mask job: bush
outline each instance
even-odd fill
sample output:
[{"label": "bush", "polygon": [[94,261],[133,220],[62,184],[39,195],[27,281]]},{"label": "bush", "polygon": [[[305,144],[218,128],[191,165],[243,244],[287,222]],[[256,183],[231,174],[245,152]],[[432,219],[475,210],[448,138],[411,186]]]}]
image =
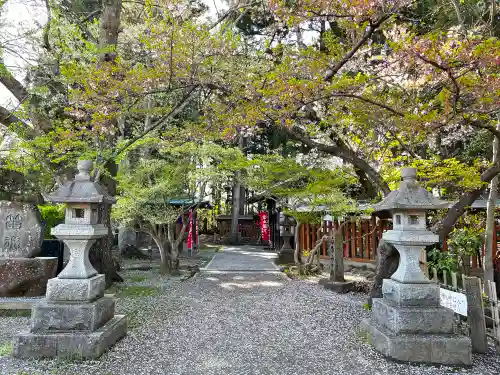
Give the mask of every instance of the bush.
[{"label": "bush", "polygon": [[61,204],[58,205],[46,204],[44,205],[39,205],[38,207],[40,211],[42,219],[42,222],[44,226],[44,239],[51,239],[56,238],[50,234],[51,229],[64,221],[64,216],[65,206]]}]

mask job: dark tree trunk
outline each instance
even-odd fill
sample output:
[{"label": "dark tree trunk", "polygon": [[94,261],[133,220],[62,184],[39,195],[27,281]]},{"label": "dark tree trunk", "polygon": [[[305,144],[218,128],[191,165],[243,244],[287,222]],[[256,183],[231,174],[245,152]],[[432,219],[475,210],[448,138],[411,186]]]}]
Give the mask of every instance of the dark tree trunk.
[{"label": "dark tree trunk", "polygon": [[343,234],[340,228],[335,231],[333,237],[334,249],[329,250],[334,252],[330,256],[332,257],[331,262],[330,281],[341,282],[345,282],[344,273],[344,262],[343,239]]},{"label": "dark tree trunk", "polygon": [[369,306],[372,306],[372,298],[382,298],[382,287],[383,279],[388,279],[394,274],[398,267],[400,258],[399,253],[395,247],[385,241],[381,241],[377,249],[377,263],[376,274],[374,280],[374,284],[372,288],[368,302]]},{"label": "dark tree trunk", "polygon": [[114,238],[110,222],[111,205],[106,204],[101,206],[102,223],[108,227],[108,235],[105,237],[97,240],[92,247],[89,254],[89,258],[92,265],[100,274],[104,274],[106,278],[106,286],[108,287],[115,281],[120,282],[124,280],[117,273],[118,264],[115,261],[112,256],[112,249]]}]

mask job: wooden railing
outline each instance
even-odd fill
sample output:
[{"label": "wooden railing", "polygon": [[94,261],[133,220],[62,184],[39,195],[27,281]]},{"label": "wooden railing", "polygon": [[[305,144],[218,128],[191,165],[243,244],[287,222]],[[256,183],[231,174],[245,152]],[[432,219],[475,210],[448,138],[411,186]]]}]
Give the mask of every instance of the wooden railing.
[{"label": "wooden railing", "polygon": [[[386,220],[382,220],[376,221],[375,217],[348,221],[342,227],[344,247],[344,257],[353,261],[370,262],[376,260],[376,251],[383,232],[391,227],[392,223]],[[318,240],[317,236],[317,232],[321,225],[305,224],[301,224],[299,230],[299,247],[301,251],[312,249]],[[327,221],[322,224],[323,233],[328,232],[334,225],[337,230],[340,224],[336,221]],[[321,257],[327,257],[327,245],[323,244],[321,251]]]},{"label": "wooden railing", "polygon": [[[345,223],[343,227],[344,257],[350,260],[364,262],[371,262],[375,261],[377,253],[377,248],[382,237],[383,232],[392,228],[392,220],[378,220],[374,217],[355,220]],[[299,229],[299,247],[301,251],[310,250],[313,248],[317,240],[317,232],[321,225],[306,224],[302,224]],[[471,269],[479,269],[484,258],[484,245],[483,247],[480,260],[478,256],[471,256]],[[493,245],[493,259],[496,259],[499,249],[500,244],[497,243],[497,231],[500,231],[500,225],[497,225],[494,232]],[[333,223],[329,221],[322,224],[323,233],[328,231],[334,224],[337,229],[340,225],[336,222]],[[327,245],[323,244],[321,251],[321,257],[328,257]],[[442,251],[448,251],[448,243],[446,237],[443,242]],[[427,261],[423,253],[421,261],[424,263]]]}]

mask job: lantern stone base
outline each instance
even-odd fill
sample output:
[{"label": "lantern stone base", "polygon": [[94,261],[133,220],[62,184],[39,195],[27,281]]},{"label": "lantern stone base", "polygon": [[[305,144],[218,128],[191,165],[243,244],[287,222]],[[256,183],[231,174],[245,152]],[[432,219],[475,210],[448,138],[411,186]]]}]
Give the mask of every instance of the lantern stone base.
[{"label": "lantern stone base", "polygon": [[369,342],[380,352],[391,359],[408,362],[417,362],[435,364],[467,366],[471,364],[471,343],[468,337],[454,334],[454,312],[439,305],[439,286],[433,283],[425,284],[405,284],[385,278],[382,289],[384,298],[373,299],[371,319],[363,321],[362,328]]},{"label": "lantern stone base", "polygon": [[291,248],[287,248],[283,249],[283,248],[279,251],[277,260],[276,261],[277,264],[295,264],[294,257],[294,253],[295,251]]},{"label": "lantern stone base", "polygon": [[54,301],[92,301],[103,296],[105,288],[105,275],[99,274],[87,279],[66,279],[54,278],[49,280],[47,286],[46,299]]},{"label": "lantern stone base", "polygon": [[104,325],[95,331],[91,332],[82,331],[33,333],[29,332],[18,334],[14,339],[13,352],[13,356],[19,358],[44,358],[57,357],[98,358],[125,335],[127,330],[126,317],[122,315],[116,315]]},{"label": "lantern stone base", "polygon": [[43,301],[39,303],[32,308],[31,325],[31,332],[50,332],[57,331],[62,332],[66,331],[70,332],[75,330],[82,331],[95,331],[113,318],[114,314],[115,300],[112,298],[103,297],[92,303],[55,303],[48,301]]},{"label": "lantern stone base", "polygon": [[438,307],[440,304],[440,287],[435,283],[420,284],[404,283],[398,282],[391,279],[383,279],[382,292],[385,300],[393,303],[398,306],[431,306]]},{"label": "lantern stone base", "polygon": [[372,312],[372,320],[376,326],[383,327],[396,334],[453,334],[454,330],[453,311],[442,307],[400,307],[396,306],[391,303],[380,298],[373,299]]},{"label": "lantern stone base", "polygon": [[55,278],[50,280],[46,298],[32,308],[31,325],[30,331],[18,334],[14,339],[14,345],[13,356],[23,358],[60,357],[75,356],[83,358],[96,358],[126,334],[127,328],[125,316],[115,315],[115,299],[103,296],[105,285],[104,275],[98,275],[87,279],[63,279]]},{"label": "lantern stone base", "polygon": [[422,363],[461,366],[470,366],[472,361],[471,354],[471,343],[468,337],[450,334],[441,334],[437,335],[427,334],[395,334],[386,328],[377,326],[370,320],[368,319],[362,322],[362,329],[369,343],[378,351],[389,358],[398,361],[416,363]]}]

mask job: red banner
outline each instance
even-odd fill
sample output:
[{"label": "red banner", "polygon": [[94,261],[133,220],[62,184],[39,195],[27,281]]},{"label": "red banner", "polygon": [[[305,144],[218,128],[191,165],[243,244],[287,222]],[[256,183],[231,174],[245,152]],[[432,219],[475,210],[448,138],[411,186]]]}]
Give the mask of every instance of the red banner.
[{"label": "red banner", "polygon": [[260,225],[262,236],[262,240],[265,241],[269,241],[270,235],[269,225],[268,216],[268,212],[264,211],[260,211],[259,214]]},{"label": "red banner", "polygon": [[193,214],[192,210],[189,210],[189,230],[187,240],[187,247],[190,251],[193,247]]},{"label": "red banner", "polygon": [[199,215],[195,214],[195,241],[196,249],[197,253],[199,249],[199,223],[198,216]]}]

